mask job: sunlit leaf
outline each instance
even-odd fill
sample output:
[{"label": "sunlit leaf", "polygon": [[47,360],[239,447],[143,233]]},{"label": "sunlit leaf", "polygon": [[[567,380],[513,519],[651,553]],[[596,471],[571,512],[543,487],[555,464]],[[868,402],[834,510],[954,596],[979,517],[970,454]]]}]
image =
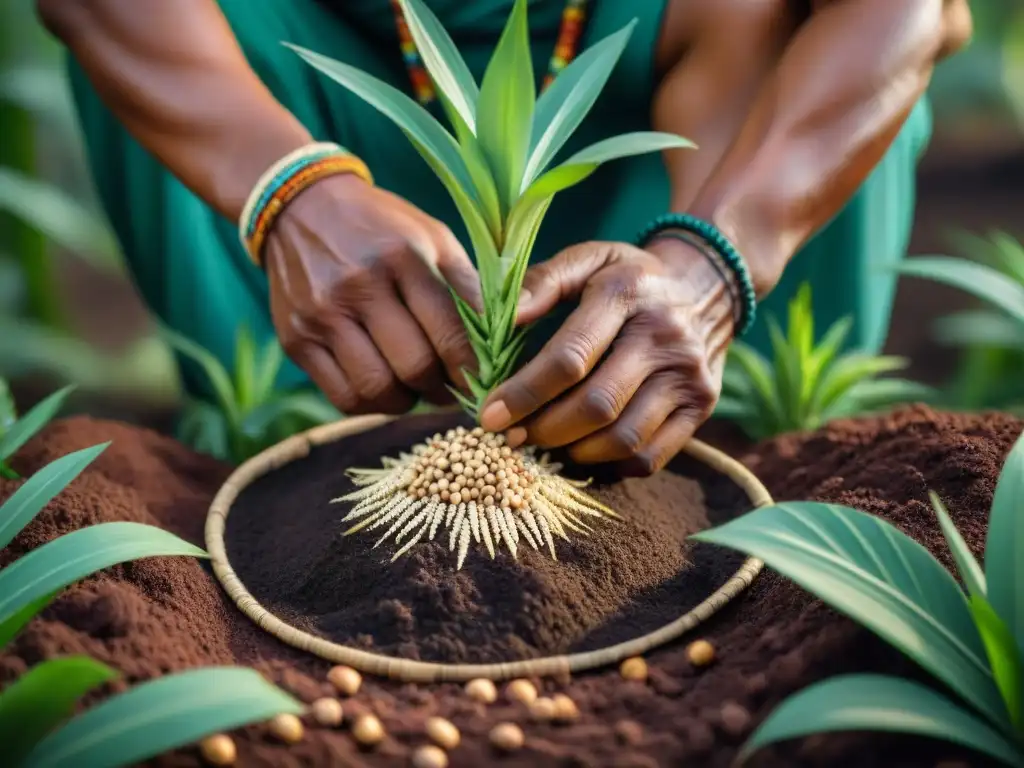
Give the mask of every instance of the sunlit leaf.
[{"label": "sunlit leaf", "polygon": [[242,431],[251,437],[258,438],[270,429],[274,422],[285,417],[298,416],[311,425],[317,425],[336,421],[342,418],[342,414],[319,394],[312,392],[288,392],[272,398],[246,415],[242,423]]},{"label": "sunlit leaf", "polygon": [[967,260],[941,256],[909,258],[896,268],[904,275],[928,279],[958,288],[999,308],[1019,321],[1024,323],[1024,286],[991,267]]},{"label": "sunlit leaf", "polygon": [[936,398],[938,392],[926,385],[904,379],[888,378],[859,381],[854,384],[836,401],[822,412],[823,417],[828,420],[871,414],[890,410],[901,405],[918,402],[930,402]]},{"label": "sunlit leaf", "polygon": [[255,396],[257,356],[255,341],[249,328],[243,325],[238,330],[236,335],[235,352],[234,386],[235,398],[241,411],[253,405]]},{"label": "sunlit leaf", "polygon": [[0,430],[0,461],[6,460],[12,456],[30,439],[56,416],[75,387],[68,386],[50,395],[35,406],[5,430]]},{"label": "sunlit leaf", "polygon": [[1016,640],[1020,653],[1024,657],[1024,435],[1017,440],[1006,459],[997,484],[992,504],[985,553],[985,571],[988,588],[987,599],[1009,628]]},{"label": "sunlit leaf", "polygon": [[88,692],[115,678],[117,673],[104,665],[85,656],[72,656],[44,662],[34,666],[0,693],[0,740],[6,765],[17,766],[37,743],[71,715],[78,700]]},{"label": "sunlit leaf", "polygon": [[212,386],[220,408],[232,423],[236,423],[239,417],[236,396],[231,378],[228,373],[214,355],[192,340],[168,328],[162,327],[158,332],[172,349],[198,364]]},{"label": "sunlit leaf", "polygon": [[792,502],[760,508],[725,524],[692,536],[697,540],[725,546],[753,556],[878,635],[944,683],[996,724],[1006,722],[1006,712],[988,665],[986,653],[963,592],[951,575],[924,547],[883,520],[847,507],[813,502]]},{"label": "sunlit leaf", "polygon": [[1005,703],[1009,717],[1014,726],[1019,729],[1022,724],[1022,697],[1024,693],[1024,677],[1022,677],[1022,658],[1010,629],[983,596],[976,594],[970,597],[970,607],[986,649],[994,678]]},{"label": "sunlit leaf", "polygon": [[253,403],[261,403],[268,399],[273,393],[278,375],[284,362],[284,351],[275,335],[265,343],[255,368],[253,390]]},{"label": "sunlit leaf", "polygon": [[953,522],[946,507],[939,496],[933,492],[929,492],[930,501],[939,521],[941,529],[953,556],[959,574],[969,594],[985,597],[986,592],[986,582],[984,574],[980,566]]},{"label": "sunlit leaf", "polygon": [[785,701],[771,713],[743,747],[739,759],[745,760],[758,749],[780,741],[822,733],[844,731],[879,731],[917,735],[947,741],[973,749],[1013,766],[1019,766],[1024,756],[1014,743],[968,711],[927,687],[907,680],[879,675],[849,675],[830,679],[802,690]]},{"label": "sunlit leaf", "polygon": [[824,373],[817,389],[816,408],[822,410],[828,409],[849,392],[852,387],[860,382],[870,380],[880,375],[904,369],[909,362],[903,358],[894,356],[874,356],[854,352],[846,355],[839,359]]}]

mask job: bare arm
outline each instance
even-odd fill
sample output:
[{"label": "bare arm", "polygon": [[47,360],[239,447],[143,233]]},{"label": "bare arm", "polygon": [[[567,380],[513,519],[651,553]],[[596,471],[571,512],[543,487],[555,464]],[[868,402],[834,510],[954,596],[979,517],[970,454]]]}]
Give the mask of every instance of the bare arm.
[{"label": "bare arm", "polygon": [[39,15],[50,30],[69,48],[106,104],[134,137],[164,163],[190,189],[220,213],[236,221],[247,195],[263,171],[280,157],[310,141],[310,135],[294,116],[274,99],[249,66],[215,0],[38,0]]},{"label": "bare arm", "polygon": [[[684,210],[715,223],[738,247],[748,260],[760,296],[772,289],[795,250],[839,211],[884,155],[926,87],[936,61],[965,44],[972,30],[966,0],[817,0],[812,16],[800,27],[769,76],[764,79],[735,139],[696,192],[693,179],[703,170],[692,165],[698,153],[675,153],[668,162],[673,191],[672,210]],[[658,129],[690,136],[706,131],[706,124],[692,114],[689,102],[695,87],[722,94],[721,73],[688,56],[667,76],[654,104],[654,122]]]}]

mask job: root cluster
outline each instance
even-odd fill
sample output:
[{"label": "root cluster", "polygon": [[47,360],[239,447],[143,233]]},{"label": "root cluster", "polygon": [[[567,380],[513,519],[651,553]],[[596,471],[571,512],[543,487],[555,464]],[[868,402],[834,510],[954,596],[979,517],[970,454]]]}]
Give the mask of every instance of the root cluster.
[{"label": "root cluster", "polygon": [[461,427],[439,434],[396,458],[385,458],[378,469],[349,469],[348,474],[358,489],[332,502],[357,502],[342,522],[355,522],[344,535],[387,527],[374,546],[392,539],[401,546],[392,558],[393,562],[422,540],[432,541],[443,527],[451,551],[458,547],[458,568],[462,567],[472,541],[485,547],[493,560],[496,546],[505,545],[514,558],[523,539],[535,549],[545,548],[556,558],[554,537],[568,540],[567,530],[585,534],[591,530],[583,518],[618,517],[614,512],[580,490],[588,484],[559,477],[560,465],[549,462],[546,455],[536,458],[533,449],[512,450],[501,435]]}]

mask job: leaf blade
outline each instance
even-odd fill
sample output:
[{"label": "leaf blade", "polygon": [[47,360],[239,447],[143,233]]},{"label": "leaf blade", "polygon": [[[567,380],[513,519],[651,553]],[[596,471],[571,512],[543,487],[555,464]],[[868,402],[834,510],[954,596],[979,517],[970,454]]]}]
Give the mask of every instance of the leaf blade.
[{"label": "leaf blade", "polygon": [[996,683],[1003,697],[1010,720],[1016,728],[1020,729],[1022,718],[1022,696],[1024,696],[1024,673],[1022,673],[1022,660],[1011,631],[985,598],[979,595],[972,595],[970,601],[971,610],[985,646]]},{"label": "leaf blade", "polygon": [[999,308],[1020,322],[1024,322],[1024,287],[995,268],[968,260],[942,256],[910,258],[896,267],[902,275],[928,279],[958,288]]},{"label": "leaf blade", "polygon": [[1020,654],[1024,657],[1024,506],[1024,435],[1021,435],[1011,450],[1005,462],[996,486],[991,509],[984,561],[986,578],[988,586],[987,599],[1015,637]]},{"label": "leaf blade", "polygon": [[27,442],[53,419],[61,409],[69,396],[75,389],[74,384],[63,388],[53,393],[37,404],[0,435],[0,461],[6,461]]},{"label": "leaf blade", "polygon": [[935,492],[929,491],[929,497],[933,508],[938,518],[941,529],[952,554],[959,573],[970,595],[976,595],[984,597],[987,589],[985,575],[952,520],[947,509],[939,496]]}]

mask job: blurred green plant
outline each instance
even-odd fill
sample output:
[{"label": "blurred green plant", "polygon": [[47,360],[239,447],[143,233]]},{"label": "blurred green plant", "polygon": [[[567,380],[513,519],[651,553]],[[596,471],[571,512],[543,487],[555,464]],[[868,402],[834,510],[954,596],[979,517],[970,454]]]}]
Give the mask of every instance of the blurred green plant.
[{"label": "blurred green plant", "polygon": [[[21,768],[70,768],[77,766],[108,768],[131,765],[214,733],[266,719],[283,712],[301,713],[301,705],[251,669],[216,668],[200,669],[158,679],[111,698],[76,717],[70,717],[82,696],[117,677],[113,669],[85,656],[72,656],[41,662],[0,691],[0,733],[5,765]],[[79,529],[51,541],[0,569],[0,649],[9,644],[25,625],[69,585],[112,565],[150,557],[175,556],[207,557],[206,552],[155,526],[115,521]],[[6,546],[107,447],[108,443],[80,450],[55,460],[28,478],[0,507],[0,551]],[[46,413],[56,411],[53,400],[46,411],[35,410],[24,420],[23,435],[44,425]]]},{"label": "blurred green plant", "polygon": [[277,339],[273,337],[260,349],[247,328],[241,327],[236,336],[234,374],[230,374],[214,355],[193,341],[169,329],[163,329],[160,334],[172,348],[198,365],[206,377],[214,396],[214,402],[192,399],[188,400],[179,428],[179,439],[199,451],[221,459],[239,463],[293,434],[317,425],[341,419],[341,413],[316,392],[304,390],[284,391],[276,389],[276,381],[285,357]]},{"label": "blurred green plant", "polygon": [[714,415],[736,422],[753,440],[767,439],[783,432],[813,430],[834,419],[882,411],[902,403],[932,399],[934,394],[930,387],[903,379],[877,377],[906,368],[906,359],[893,356],[873,356],[860,353],[840,353],[852,326],[851,319],[844,319],[832,325],[819,341],[815,340],[811,287],[805,283],[788,306],[788,326],[785,334],[774,317],[767,317],[773,356],[770,361],[744,342],[736,341],[730,347],[723,377],[722,393]]},{"label": "blurred green plant", "polygon": [[984,571],[973,556],[938,495],[929,494],[964,587],[922,546],[882,519],[848,507],[812,502],[793,502],[764,507],[692,538],[752,555],[883,639],[941,682],[957,698],[910,680],[871,674],[846,675],[817,683],[790,697],[769,715],[741,750],[741,760],[769,743],[828,731],[892,731],[943,739],[971,748],[1011,766],[1024,766],[1024,476],[1024,440],[1021,436],[1010,453],[999,478],[989,518]]},{"label": "blurred green plant", "polygon": [[995,231],[986,238],[966,233],[957,233],[953,239],[960,250],[971,255],[971,259],[943,256],[924,256],[908,259],[897,268],[902,275],[927,279],[955,287],[982,300],[988,306],[952,314],[941,319],[936,325],[936,337],[940,343],[961,348],[964,353],[962,364],[949,394],[950,406],[970,410],[993,407],[1019,411],[1024,397],[1024,246],[1005,233]]},{"label": "blurred green plant", "polygon": [[6,381],[0,378],[0,477],[8,479],[18,479],[19,475],[9,466],[8,461],[19,449],[41,429],[52,420],[61,409],[74,388],[70,386],[53,393],[35,406],[21,418],[18,417],[15,404]]}]

